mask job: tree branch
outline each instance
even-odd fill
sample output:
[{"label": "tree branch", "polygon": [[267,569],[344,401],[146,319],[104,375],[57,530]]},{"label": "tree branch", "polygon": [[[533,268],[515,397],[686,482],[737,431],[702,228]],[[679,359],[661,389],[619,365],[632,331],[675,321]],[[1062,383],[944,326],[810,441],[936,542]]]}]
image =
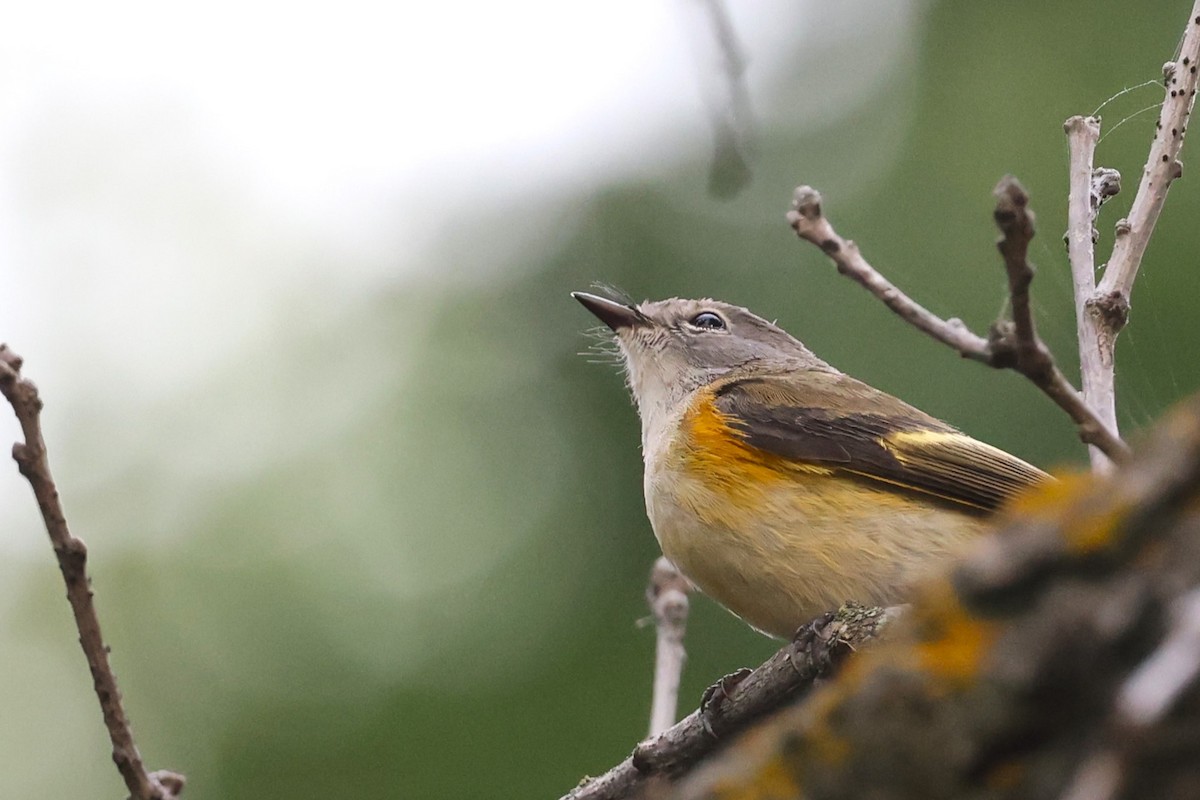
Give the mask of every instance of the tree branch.
[{"label": "tree branch", "polygon": [[1197,88],[1197,67],[1200,60],[1200,0],[1196,0],[1188,20],[1177,60],[1163,64],[1164,84],[1166,93],[1142,178],[1128,216],[1116,224],[1116,240],[1112,254],[1091,304],[1110,326],[1114,339],[1128,319],[1132,286],[1172,182],[1182,174],[1182,165],[1178,160]]},{"label": "tree branch", "polygon": [[13,445],[12,453],[20,471],[31,485],[63,575],[68,597],[79,633],[79,640],[87,660],[113,749],[112,757],[134,800],[171,800],[182,793],[184,776],[165,771],[147,774],[122,706],[120,692],[108,657],[109,649],[104,642],[94,604],[91,583],[86,571],[87,547],[70,533],[57,489],[48,464],[47,451],[40,424],[40,415],[43,405],[35,384],[20,374],[22,359],[4,344],[0,344],[0,391],[11,405],[22,429],[24,440]]},{"label": "tree branch", "polygon": [[689,612],[689,582],[666,557],[659,557],[653,566],[646,596],[656,625],[656,653],[649,735],[654,737],[671,727],[676,722],[679,688],[687,653],[683,643]]},{"label": "tree branch", "polygon": [[990,339],[993,352],[1002,363],[1005,359],[1002,354],[1010,351],[1016,359],[1010,366],[1028,378],[1063,409],[1077,425],[1081,439],[1086,443],[1095,445],[1116,462],[1124,460],[1129,456],[1128,446],[1095,415],[1058,367],[1049,349],[1037,334],[1031,308],[1029,289],[1035,272],[1027,257],[1028,245],[1034,234],[1033,217],[1028,208],[1028,195],[1015,177],[1007,176],[1001,179],[994,192],[997,200],[994,216],[1002,235],[998,243],[1008,276],[1013,322],[1011,336],[1003,322],[993,326]]},{"label": "tree branch", "polygon": [[899,609],[880,609],[847,604],[833,614],[820,619],[803,629],[794,642],[785,646],[736,685],[708,718],[713,733],[707,731],[701,709],[696,711],[666,731],[639,744],[630,757],[601,776],[586,779],[560,800],[616,800],[633,796],[656,780],[665,781],[680,775],[717,748],[719,744],[754,721],[808,691],[817,679],[831,675],[846,656],[860,646],[882,635],[899,613]]},{"label": "tree branch", "polygon": [[[1094,247],[1097,235],[1093,226],[1100,203],[1119,190],[1119,176],[1112,170],[1092,170],[1093,154],[1099,138],[1100,119],[1073,116],[1065,122],[1070,156],[1068,250],[1072,268],[1080,358],[1081,383],[1084,400],[1111,432],[1117,432],[1115,404],[1115,341],[1128,320],[1132,286],[1172,182],[1181,175],[1182,166],[1178,159],[1195,96],[1197,81],[1197,62],[1200,58],[1200,0],[1195,1],[1177,59],[1163,65],[1165,94],[1142,179],[1128,217],[1117,222],[1113,254],[1098,287],[1095,282]],[[1112,465],[1094,448],[1089,449],[1094,470],[1106,470]]]},{"label": "tree branch", "polygon": [[987,340],[971,332],[963,322],[957,319],[943,320],[907,296],[867,262],[854,242],[841,237],[823,214],[821,195],[814,188],[804,185],[794,191],[792,207],[786,217],[798,236],[819,247],[835,264],[839,273],[856,281],[911,325],[958,351],[962,356],[991,365],[993,359]]},{"label": "tree branch", "polygon": [[[1105,335],[1104,320],[1087,305],[1095,292],[1094,246],[1098,235],[1094,226],[1100,205],[1120,191],[1120,175],[1113,169],[1093,169],[1093,159],[1100,132],[1100,118],[1073,116],[1063,124],[1068,140],[1069,162],[1068,225],[1066,240],[1071,267],[1080,358],[1081,387],[1084,401],[1107,427],[1114,432],[1118,430],[1115,408],[1115,381],[1112,337]],[[1096,446],[1088,446],[1093,471],[1111,470],[1111,462]]]},{"label": "tree branch", "polygon": [[1012,368],[1028,378],[1071,416],[1084,443],[1097,445],[1115,462],[1128,457],[1128,446],[1096,417],[1057,367],[1048,349],[1037,336],[1030,309],[1028,288],[1034,272],[1025,255],[1033,231],[1032,216],[1027,210],[1028,198],[1014,178],[1004,178],[996,188],[997,203],[995,218],[1004,235],[998,244],[1005,259],[1015,322],[994,324],[986,340],[973,333],[960,319],[943,320],[919,305],[879,273],[862,256],[856,244],[839,236],[822,212],[821,195],[810,186],[797,187],[787,219],[798,236],[820,247],[834,262],[839,272],[857,281],[903,319],[968,358],[996,368]]},{"label": "tree branch", "polygon": [[[697,35],[696,48],[703,100],[707,108],[714,135],[714,150],[708,177],[708,191],[715,197],[730,198],[742,191],[752,180],[751,161],[755,147],[755,122],[745,78],[747,62],[724,0],[700,0],[695,5],[711,35],[711,43]],[[719,74],[708,74],[714,62]]]}]

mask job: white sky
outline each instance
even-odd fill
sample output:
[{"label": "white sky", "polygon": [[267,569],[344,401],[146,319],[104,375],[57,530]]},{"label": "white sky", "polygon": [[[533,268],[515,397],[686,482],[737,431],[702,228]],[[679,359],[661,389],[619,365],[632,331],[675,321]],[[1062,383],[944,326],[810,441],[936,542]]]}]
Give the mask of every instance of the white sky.
[{"label": "white sky", "polygon": [[[332,6],[220,0],[200,5],[123,0],[101,4],[48,0],[9,7],[0,30],[0,340],[14,345],[50,399],[47,427],[61,431],[61,416],[83,408],[130,419],[222,362],[230,351],[271,334],[278,299],[319,286],[329,307],[418,270],[428,247],[466,207],[499,208],[514,198],[601,186],[623,174],[642,174],[711,146],[699,88],[715,71],[711,37],[695,0],[443,2],[343,2]],[[815,5],[794,0],[749,0],[728,4],[751,63],[750,92],[768,84],[776,64],[791,51]],[[11,502],[27,503],[27,486],[0,476],[0,547]],[[826,37],[832,13],[848,26],[880,11],[863,0],[823,12]],[[0,412],[0,441],[15,440],[17,429],[9,414]]]},{"label": "white sky", "polygon": [[[707,145],[707,131],[698,97],[697,61],[686,20],[697,15],[689,0],[564,3],[559,1],[348,3],[322,7],[266,2],[218,2],[200,7],[125,0],[100,5],[52,1],[18,4],[8,12],[0,41],[0,323],[13,343],[54,335],[56,306],[110,330],[117,320],[93,317],[98,305],[134,306],[130,321],[148,323],[175,319],[217,298],[220,264],[205,260],[187,267],[191,254],[174,242],[190,233],[205,235],[203,214],[253,218],[259,227],[232,241],[229,231],[215,231],[230,264],[258,239],[302,229],[308,241],[353,253],[399,242],[411,266],[431,233],[466,194],[474,204],[503,203],[504,196],[637,168],[658,157],[648,145],[672,129],[692,128],[695,146]],[[775,21],[796,16],[788,2],[758,2],[739,32],[754,45],[759,76],[784,37]],[[277,280],[268,258],[239,273],[252,282]],[[145,281],[148,261],[175,269],[169,286]],[[337,283],[363,278],[351,269],[320,277]],[[294,259],[281,259],[275,267],[294,275]],[[81,310],[63,292],[75,287]],[[140,308],[157,304],[165,316]]]}]

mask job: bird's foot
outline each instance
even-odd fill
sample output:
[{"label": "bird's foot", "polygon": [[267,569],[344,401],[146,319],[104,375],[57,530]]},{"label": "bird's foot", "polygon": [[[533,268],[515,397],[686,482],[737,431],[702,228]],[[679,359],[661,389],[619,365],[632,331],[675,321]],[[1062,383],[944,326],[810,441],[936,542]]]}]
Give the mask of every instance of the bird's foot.
[{"label": "bird's foot", "polygon": [[718,738],[713,725],[719,721],[722,706],[730,696],[734,689],[753,672],[748,668],[740,668],[732,673],[725,675],[706,689],[702,696],[700,707],[700,718],[706,732],[714,738]]},{"label": "bird's foot", "polygon": [[[834,665],[828,647],[818,646],[818,642],[822,639],[822,632],[837,616],[837,611],[829,611],[801,626],[792,637],[793,653],[798,654],[805,653],[818,678],[829,673]],[[793,667],[797,668],[794,656],[792,660]]]}]

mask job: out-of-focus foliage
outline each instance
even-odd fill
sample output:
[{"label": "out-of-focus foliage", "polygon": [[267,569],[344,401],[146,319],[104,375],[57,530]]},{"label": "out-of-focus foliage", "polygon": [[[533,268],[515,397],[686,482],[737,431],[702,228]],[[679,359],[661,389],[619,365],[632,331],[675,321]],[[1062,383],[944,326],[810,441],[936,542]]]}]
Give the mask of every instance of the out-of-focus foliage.
[{"label": "out-of-focus foliage", "polygon": [[[625,756],[646,727],[654,634],[642,626],[644,580],[657,550],[642,509],[637,420],[615,371],[580,358],[592,320],[567,294],[605,280],[641,297],[710,296],[743,304],[778,321],[833,364],[1042,466],[1082,460],[1066,417],[1020,378],[965,362],[905,326],[791,235],[783,219],[793,185],[810,182],[825,194],[827,214],[888,276],[935,311],[983,330],[1004,306],[1003,274],[994,249],[990,189],[1008,171],[1024,181],[1039,217],[1034,292],[1044,336],[1069,366],[1074,328],[1065,251],[1065,119],[1159,73],[1184,23],[1185,3],[1074,2],[928,3],[904,56],[877,72],[871,35],[836,29],[797,39],[794,69],[754,102],[762,125],[751,186],[729,203],[707,196],[704,158],[634,180],[523,203],[482,219],[468,204],[438,250],[439,274],[330,310],[316,286],[278,320],[277,332],[178,394],[134,431],[96,431],[85,414],[49,436],[69,514],[93,550],[100,611],[147,763],[188,773],[190,799],[553,797]],[[0,618],[0,797],[122,796],[49,553],[41,566],[0,565],[10,599]],[[1119,347],[1120,417],[1130,434],[1200,383],[1190,351],[1198,340],[1196,238],[1200,185],[1187,169],[1170,197],[1135,293],[1132,321]],[[725,672],[761,661],[775,646],[703,599],[694,603],[684,701]],[[1103,141],[1097,162],[1122,170],[1126,188],[1101,217],[1101,254],[1133,194],[1154,124],[1153,112],[1133,118]],[[213,441],[213,459],[231,464],[225,480],[188,481],[188,466],[170,463],[179,438]],[[131,438],[141,442],[135,468],[95,485],[87,482],[88,467]],[[1106,129],[1160,98],[1154,86],[1125,94],[1103,110]],[[837,105],[846,81],[871,84],[868,101],[826,124],[812,108]],[[477,275],[460,265],[486,263],[491,241],[503,241],[513,267]],[[506,237],[515,226],[528,244],[528,258]],[[267,455],[248,470],[241,455],[261,448]],[[30,500],[29,536],[40,535]]]}]

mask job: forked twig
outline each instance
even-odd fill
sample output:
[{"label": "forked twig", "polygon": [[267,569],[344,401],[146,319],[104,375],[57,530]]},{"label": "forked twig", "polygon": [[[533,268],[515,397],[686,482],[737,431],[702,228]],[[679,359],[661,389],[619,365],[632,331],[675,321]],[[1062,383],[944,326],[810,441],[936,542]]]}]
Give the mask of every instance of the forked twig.
[{"label": "forked twig", "polygon": [[1006,177],[996,186],[996,221],[1003,234],[998,245],[1004,256],[1014,320],[993,325],[987,340],[975,334],[959,319],[944,320],[916,303],[877,271],[865,260],[856,244],[839,236],[823,213],[821,195],[810,186],[797,187],[787,219],[798,236],[816,245],[833,260],[840,272],[856,280],[906,321],[968,358],[998,368],[1011,368],[1026,376],[1065,411],[1076,424],[1081,439],[1100,448],[1113,461],[1123,461],[1129,454],[1128,446],[1089,409],[1055,363],[1049,350],[1036,334],[1029,302],[1029,286],[1034,273],[1025,253],[1034,232],[1032,215],[1028,210],[1028,197],[1015,178]]},{"label": "forked twig", "polygon": [[[1132,287],[1171,184],[1183,173],[1178,159],[1195,99],[1200,57],[1200,0],[1195,0],[1176,59],[1163,65],[1164,96],[1145,168],[1128,216],[1118,221],[1113,252],[1098,286],[1095,280],[1094,244],[1096,237],[1094,222],[1100,203],[1120,189],[1113,170],[1093,170],[1093,154],[1099,140],[1100,120],[1096,117],[1072,117],[1065,122],[1070,158],[1069,222],[1067,240],[1073,278],[1080,357],[1081,385],[1085,402],[1111,431],[1117,431],[1115,393],[1115,342],[1128,320]],[[1094,469],[1107,469],[1109,464],[1093,450],[1091,454]]]}]

